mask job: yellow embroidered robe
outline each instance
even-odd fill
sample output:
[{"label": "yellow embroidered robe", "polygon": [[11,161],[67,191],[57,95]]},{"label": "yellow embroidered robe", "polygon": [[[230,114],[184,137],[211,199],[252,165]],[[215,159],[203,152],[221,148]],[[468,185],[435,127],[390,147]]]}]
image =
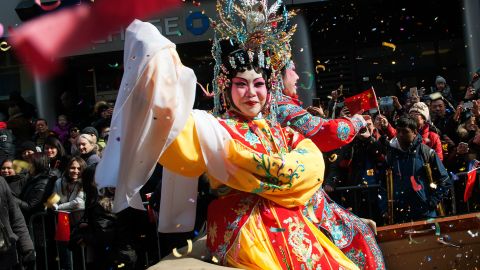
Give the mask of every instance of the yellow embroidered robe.
[{"label": "yellow embroidered robe", "polygon": [[[210,177],[211,189],[228,190],[223,196],[211,203],[208,212],[208,248],[221,264],[247,269],[359,269],[302,214],[305,204],[320,187],[324,170],[323,157],[317,147],[309,139],[298,139],[298,134],[289,129],[283,129],[278,126],[271,128],[264,119],[245,121],[233,119],[219,119],[220,124],[231,134],[233,139],[225,146],[229,179],[222,181],[226,186],[216,179]],[[203,157],[193,118],[191,116],[184,129],[164,153],[159,162],[168,169],[186,176],[198,176],[205,172],[208,173]]]}]

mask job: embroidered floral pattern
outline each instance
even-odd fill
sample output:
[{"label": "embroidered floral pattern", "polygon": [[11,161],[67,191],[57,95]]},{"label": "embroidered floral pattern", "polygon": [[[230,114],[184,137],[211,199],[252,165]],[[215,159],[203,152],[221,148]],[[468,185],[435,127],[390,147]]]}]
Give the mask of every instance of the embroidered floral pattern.
[{"label": "embroidered floral pattern", "polygon": [[215,222],[212,222],[214,223],[210,225],[208,229],[208,238],[211,242],[211,244],[213,244],[217,236],[217,226]]},{"label": "embroidered floral pattern", "polygon": [[[228,222],[225,230],[223,239],[223,243],[219,244],[217,249],[213,253],[214,257],[215,256],[224,264],[225,257],[228,249],[231,245],[231,241],[233,241],[232,237],[238,232],[239,228],[239,224],[241,220],[251,208],[254,201],[253,196],[248,196],[239,201],[238,205],[232,210],[236,213],[236,217],[233,222]],[[207,235],[210,237],[210,230]],[[215,228],[216,231],[216,225]]]},{"label": "embroidered floral pattern", "polygon": [[372,231],[368,225],[367,225],[357,217],[355,215],[356,223],[355,221],[355,226],[360,232],[363,236],[373,255],[375,259],[374,260],[376,263],[376,270],[383,270],[385,269],[385,265],[382,253],[375,239],[375,237]]},{"label": "embroidered floral pattern", "polygon": [[[311,203],[319,205],[320,199],[324,199],[325,201],[322,218],[321,227],[330,232],[336,246],[345,251],[346,249],[345,255],[361,268],[364,268],[367,264],[374,267],[373,269],[381,270],[386,269],[381,251],[370,228],[364,223],[358,217],[344,209],[336,203],[331,203],[331,199],[325,194],[323,190],[319,190],[312,198],[309,203]],[[349,251],[349,249],[357,240],[356,234],[361,234],[360,238],[364,240],[364,247],[368,248],[368,252],[362,251],[362,253],[355,252],[353,246]],[[374,258],[368,258],[366,254],[371,254],[372,254]]]},{"label": "embroidered floral pattern", "polygon": [[325,120],[320,117],[313,116],[300,106],[299,101],[295,100],[290,97],[283,95],[281,95],[278,102],[278,106],[277,121],[284,126],[288,125],[290,126],[303,135],[308,137],[312,136],[318,132],[322,127]]},{"label": "embroidered floral pattern", "polygon": [[[287,173],[285,173],[281,170],[285,167],[283,161],[281,158],[274,159],[277,161],[270,161],[274,158],[267,158],[271,156],[268,156],[261,154],[254,153],[252,154],[254,161],[258,162],[257,169],[262,171],[262,175],[264,175],[263,180],[259,187],[251,191],[254,193],[260,193],[268,190],[272,190],[272,192],[276,190],[287,190],[291,188],[294,179],[298,179],[300,177],[299,173],[304,172],[305,168],[303,164],[298,164],[295,169],[289,169]],[[284,177],[287,181],[285,182],[280,179],[280,178]]]},{"label": "embroidered floral pattern", "polygon": [[260,144],[260,140],[259,139],[254,133],[249,130],[248,130],[245,135],[245,140],[251,145],[252,145],[255,149],[257,144]]},{"label": "embroidered floral pattern", "polygon": [[340,122],[338,123],[337,132],[337,137],[342,141],[343,141],[347,140],[350,133],[350,128],[348,124],[344,122]]},{"label": "embroidered floral pattern", "polygon": [[353,262],[358,266],[362,266],[366,264],[366,260],[365,255],[361,250],[352,249],[344,254]]},{"label": "embroidered floral pattern", "polygon": [[315,265],[318,261],[320,259],[318,255],[312,257],[313,249],[313,245],[310,239],[308,239],[308,235],[304,229],[305,225],[303,222],[300,222],[298,217],[294,215],[293,220],[291,216],[282,222],[288,225],[289,234],[288,239],[288,243],[291,245],[293,252],[299,261],[303,262],[309,270],[314,268]]}]

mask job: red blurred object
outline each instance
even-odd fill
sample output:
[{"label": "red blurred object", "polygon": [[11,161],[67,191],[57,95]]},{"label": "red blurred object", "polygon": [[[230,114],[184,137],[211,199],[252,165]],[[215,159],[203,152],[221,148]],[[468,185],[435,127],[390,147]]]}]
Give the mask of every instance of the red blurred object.
[{"label": "red blurred object", "polygon": [[58,241],[69,241],[70,239],[70,221],[69,212],[60,211],[58,212],[57,221],[57,227],[55,235],[55,240]]},{"label": "red blurred object", "polygon": [[413,177],[415,176],[410,176],[410,179],[412,187],[414,190],[415,191],[417,192],[421,190],[422,188],[422,186],[416,182],[415,178]]},{"label": "red blurred object", "polygon": [[135,18],[142,19],[174,7],[180,4],[181,0],[141,0],[99,0],[90,5],[81,5],[45,15],[37,19],[27,22],[11,32],[9,42],[21,61],[34,73],[40,77],[49,77],[60,70],[61,64],[57,61],[60,57],[79,50],[89,45],[92,41],[101,39],[109,33],[131,23]]},{"label": "red blurred object", "polygon": [[464,202],[467,202],[469,199],[471,197],[474,186],[476,180],[477,172],[476,168],[471,171],[467,173],[467,179],[466,186],[464,194]]},{"label": "red blurred object", "polygon": [[[152,208],[150,204],[147,204],[147,212],[148,218],[150,223],[154,223],[155,224],[157,220],[157,217],[155,213],[153,208]],[[146,194],[145,194],[147,201],[150,201],[152,193],[148,193]]]},{"label": "red blurred object", "polygon": [[61,2],[62,1],[58,0],[52,4],[44,5],[42,4],[41,0],[35,0],[35,2],[39,7],[45,11],[50,11],[55,9],[60,6]]},{"label": "red blurred object", "polygon": [[361,111],[362,110],[366,111],[378,107],[377,99],[373,88],[371,88],[357,95],[351,97],[345,98],[344,102],[347,107],[352,115],[357,113]]}]

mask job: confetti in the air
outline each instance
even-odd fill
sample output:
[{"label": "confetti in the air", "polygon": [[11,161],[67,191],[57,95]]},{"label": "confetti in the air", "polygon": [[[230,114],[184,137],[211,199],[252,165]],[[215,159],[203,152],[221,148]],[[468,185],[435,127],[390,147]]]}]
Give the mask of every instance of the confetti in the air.
[{"label": "confetti in the air", "polygon": [[397,50],[396,49],[396,45],[392,43],[388,42],[382,42],[382,46],[383,46],[387,47],[392,48],[393,51]]}]

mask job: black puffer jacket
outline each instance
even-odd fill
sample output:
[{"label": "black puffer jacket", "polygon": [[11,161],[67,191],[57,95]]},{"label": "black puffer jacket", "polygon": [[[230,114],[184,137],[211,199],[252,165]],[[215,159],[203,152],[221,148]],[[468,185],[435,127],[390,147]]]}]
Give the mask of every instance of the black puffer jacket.
[{"label": "black puffer jacket", "polygon": [[46,200],[51,194],[53,190],[53,186],[57,178],[46,173],[40,173],[28,179],[18,199],[16,199],[26,219],[27,223],[31,215],[44,209],[44,205],[43,204]]},{"label": "black puffer jacket", "polygon": [[[0,178],[0,221],[5,226],[12,243],[15,242],[22,254],[24,254],[33,251],[34,247],[31,239],[23,216],[12,194],[8,185],[2,176]],[[15,256],[15,249],[9,255],[4,255],[0,256],[0,269],[7,269],[17,263],[17,256]]]},{"label": "black puffer jacket", "polygon": [[16,174],[18,175],[13,175],[4,177],[8,184],[11,190],[13,195],[18,198],[20,195],[24,186],[25,186],[27,178],[27,176],[23,174]]}]

